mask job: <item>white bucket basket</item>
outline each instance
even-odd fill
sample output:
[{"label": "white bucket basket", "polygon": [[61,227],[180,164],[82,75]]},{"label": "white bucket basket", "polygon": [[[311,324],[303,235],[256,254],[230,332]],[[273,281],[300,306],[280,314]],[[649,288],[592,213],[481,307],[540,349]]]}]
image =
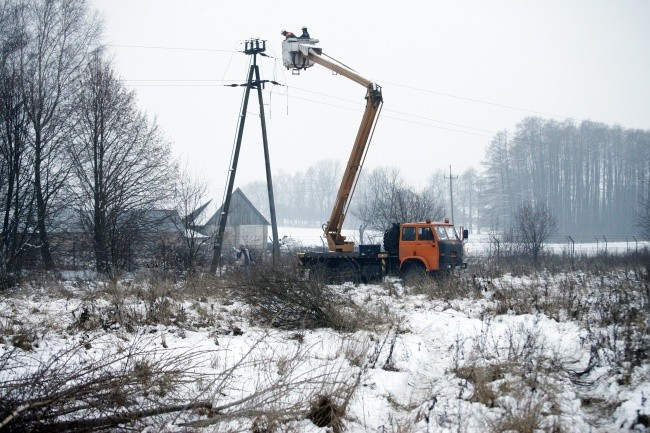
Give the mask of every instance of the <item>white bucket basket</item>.
[{"label": "white bucket basket", "polygon": [[321,56],[322,50],[314,45],[320,41],[318,39],[308,38],[288,38],[282,42],[283,63],[286,68],[297,71],[314,66],[314,62],[307,59],[310,52]]}]

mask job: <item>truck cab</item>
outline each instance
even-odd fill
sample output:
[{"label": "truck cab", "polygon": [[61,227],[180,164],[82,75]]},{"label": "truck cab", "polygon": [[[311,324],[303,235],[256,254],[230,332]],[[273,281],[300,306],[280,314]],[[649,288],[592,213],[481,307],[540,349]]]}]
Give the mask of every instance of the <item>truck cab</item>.
[{"label": "truck cab", "polygon": [[442,222],[433,222],[429,220],[423,222],[411,223],[404,223],[400,225],[399,246],[398,252],[401,272],[410,267],[417,267],[427,272],[452,269],[458,267],[465,268],[463,249],[464,245],[463,240],[467,238],[467,231],[463,229],[461,238],[453,225],[446,220]]}]

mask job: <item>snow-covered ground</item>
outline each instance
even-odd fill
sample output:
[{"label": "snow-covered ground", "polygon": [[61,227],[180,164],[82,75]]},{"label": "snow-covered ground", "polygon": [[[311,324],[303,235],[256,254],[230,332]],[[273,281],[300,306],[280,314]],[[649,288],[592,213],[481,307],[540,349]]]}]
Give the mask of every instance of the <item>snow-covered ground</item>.
[{"label": "snow-covered ground", "polygon": [[[568,239],[562,242],[549,242],[544,248],[555,254],[570,254],[572,249],[575,256],[592,255],[605,253],[610,254],[625,254],[650,248],[650,241],[636,240],[631,238],[627,241],[618,241],[614,242],[601,238],[595,238],[587,242],[576,242],[571,244]],[[303,247],[321,247],[326,250],[327,246],[321,229],[317,228],[287,227],[283,226],[277,228],[280,240],[286,236],[285,240],[287,249],[296,251]],[[470,255],[486,255],[491,251],[495,253],[498,245],[493,241],[491,235],[471,235],[466,243],[466,252]],[[381,244],[383,240],[383,234],[377,231],[367,230],[364,235],[364,243],[373,244]],[[350,240],[359,243],[359,231],[346,229],[342,233]]]},{"label": "snow-covered ground", "polygon": [[[149,283],[126,280],[113,287],[107,282],[74,280],[30,286],[7,293],[0,300],[1,354],[6,362],[0,375],[0,384],[69,347],[80,346],[77,362],[95,362],[140,347],[158,353],[188,354],[187,370],[195,376],[184,388],[188,399],[209,399],[216,406],[245,405],[252,394],[256,405],[287,413],[299,407],[303,414],[318,395],[349,396],[343,420],[346,432],[453,432],[526,431],[588,432],[649,431],[650,403],[650,365],[646,348],[637,346],[649,340],[631,331],[631,315],[648,330],[647,282],[621,272],[594,275],[578,272],[558,275],[505,276],[492,279],[468,279],[458,285],[463,295],[449,293],[449,281],[435,281],[419,290],[404,288],[399,280],[388,279],[379,285],[333,285],[333,291],[363,310],[373,320],[345,333],[330,329],[284,330],[260,325],[251,306],[223,295],[194,297],[181,293],[189,288],[180,283],[154,299],[147,296]],[[160,418],[145,431],[187,431],[187,424],[206,417],[190,411],[181,415]],[[249,411],[207,426],[189,424],[195,431],[251,431]],[[304,416],[291,419],[275,431],[325,432],[330,430],[316,426]],[[146,315],[165,302],[175,317],[166,324],[145,321]],[[117,318],[118,306],[145,323],[130,330]],[[17,370],[7,369],[7,355],[30,359]]]}]

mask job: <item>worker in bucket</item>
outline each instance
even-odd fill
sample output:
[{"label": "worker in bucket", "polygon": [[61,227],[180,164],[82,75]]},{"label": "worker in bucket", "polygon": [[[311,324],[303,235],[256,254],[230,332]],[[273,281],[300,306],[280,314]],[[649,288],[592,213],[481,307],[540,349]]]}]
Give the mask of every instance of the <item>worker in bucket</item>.
[{"label": "worker in bucket", "polygon": [[290,38],[294,38],[296,37],[293,32],[288,31],[286,30],[282,30],[281,34],[284,36],[285,36],[285,40]]}]

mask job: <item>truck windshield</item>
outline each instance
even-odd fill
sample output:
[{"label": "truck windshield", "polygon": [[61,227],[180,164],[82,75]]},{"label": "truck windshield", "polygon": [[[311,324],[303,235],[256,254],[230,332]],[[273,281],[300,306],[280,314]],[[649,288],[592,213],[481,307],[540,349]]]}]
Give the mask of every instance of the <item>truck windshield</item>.
[{"label": "truck windshield", "polygon": [[445,239],[457,240],[459,239],[457,233],[454,226],[436,226],[435,228],[437,233],[440,240],[447,240]]}]

